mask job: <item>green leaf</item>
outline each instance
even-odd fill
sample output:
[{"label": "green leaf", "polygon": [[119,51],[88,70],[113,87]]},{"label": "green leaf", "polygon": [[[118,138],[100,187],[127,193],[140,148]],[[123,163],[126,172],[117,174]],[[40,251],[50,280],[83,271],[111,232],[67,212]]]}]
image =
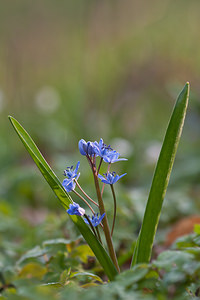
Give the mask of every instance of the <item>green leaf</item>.
[{"label": "green leaf", "polygon": [[200,235],[200,224],[195,224],[194,227],[194,232],[199,235]]},{"label": "green leaf", "polygon": [[[61,183],[55,174],[42,155],[34,142],[17,120],[10,116],[9,117],[10,121],[22,142],[36,164],[53,191],[56,195],[65,209],[68,209],[70,204],[72,200],[68,193],[66,192]],[[90,229],[85,223],[81,216],[72,215],[74,216],[70,216],[72,220],[79,230],[99,261],[105,272],[110,280],[113,280],[118,273],[109,256],[105,250],[96,238]]]},{"label": "green leaf", "polygon": [[62,244],[67,245],[73,242],[71,241],[73,240],[69,240],[62,238],[56,238],[58,239],[47,240],[42,243],[43,247],[47,246],[54,245]]},{"label": "green leaf", "polygon": [[133,286],[134,283],[138,282],[144,278],[148,273],[149,272],[149,268],[147,264],[139,264],[135,266],[130,270],[124,271],[124,272],[117,276],[117,280],[121,286],[127,287],[132,286]]},{"label": "green leaf", "polygon": [[160,154],[155,171],[147,204],[142,225],[140,233],[138,238],[138,242],[134,253],[132,262],[132,266],[136,263],[140,263],[149,262],[151,255],[152,247],[158,224],[162,206],[169,180],[178,145],[181,135],[183,126],[188,103],[189,93],[189,83],[186,83],[177,100],[169,123],[164,140]]},{"label": "green leaf", "polygon": [[73,272],[72,274],[71,272],[70,279],[78,277],[83,277],[85,276],[90,278],[101,283],[103,283],[102,279],[98,276],[88,272]]},{"label": "green leaf", "polygon": [[158,258],[153,263],[154,266],[158,268],[161,268],[167,271],[168,273],[172,268],[173,267],[181,267],[185,264],[187,264],[193,260],[194,258],[194,256],[192,254],[181,251],[168,250],[163,252],[158,256]]},{"label": "green leaf", "polygon": [[26,260],[26,259],[39,257],[44,255],[47,252],[46,249],[41,249],[41,247],[39,246],[35,246],[34,248],[28,251],[23,255],[21,257],[17,262],[17,264],[19,264]]},{"label": "green leaf", "polygon": [[37,278],[41,280],[48,271],[49,270],[45,267],[40,265],[41,264],[35,263],[28,263],[21,269],[19,273],[19,277],[24,278]]},{"label": "green leaf", "polygon": [[88,246],[89,245],[81,245],[77,247],[76,247],[72,254],[71,253],[71,257],[78,257],[81,262],[86,263],[87,263],[89,255],[90,257],[94,257],[94,254]]}]

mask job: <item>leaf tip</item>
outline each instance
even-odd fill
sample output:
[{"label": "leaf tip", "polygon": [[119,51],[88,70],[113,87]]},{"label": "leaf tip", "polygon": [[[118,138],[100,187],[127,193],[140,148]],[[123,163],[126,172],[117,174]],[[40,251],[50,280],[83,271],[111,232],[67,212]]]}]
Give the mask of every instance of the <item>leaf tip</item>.
[{"label": "leaf tip", "polygon": [[10,115],[8,115],[8,119],[11,121],[15,119]]},{"label": "leaf tip", "polygon": [[188,80],[185,85],[185,86],[188,90],[190,88],[190,84]]},{"label": "leaf tip", "polygon": [[15,121],[16,122],[18,121],[10,115],[8,115],[8,118],[12,125],[14,125]]},{"label": "leaf tip", "polygon": [[190,87],[190,83],[187,81],[185,85],[185,86],[187,90],[187,99],[189,97]]},{"label": "leaf tip", "polygon": [[178,98],[180,99],[181,103],[184,98],[186,102],[188,102],[190,89],[190,83],[188,82],[186,82],[180,94],[179,93],[179,97]]},{"label": "leaf tip", "polygon": [[10,115],[8,115],[8,118],[11,123],[12,123],[12,121],[13,117]]}]

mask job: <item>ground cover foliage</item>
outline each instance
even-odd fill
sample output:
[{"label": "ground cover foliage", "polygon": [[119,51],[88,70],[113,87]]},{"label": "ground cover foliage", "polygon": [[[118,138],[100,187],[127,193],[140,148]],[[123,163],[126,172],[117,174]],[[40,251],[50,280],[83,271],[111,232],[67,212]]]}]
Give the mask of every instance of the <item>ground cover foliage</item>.
[{"label": "ground cover foliage", "polygon": [[[30,299],[39,298],[65,299],[66,296],[88,298],[93,299],[97,294],[110,299],[124,299],[128,297],[153,299],[158,298],[187,299],[198,297],[200,288],[198,280],[200,275],[199,248],[200,244],[199,234],[200,226],[195,224],[200,222],[198,215],[190,219],[192,226],[189,231],[193,231],[194,224],[194,233],[187,236],[183,236],[188,232],[188,225],[186,230],[176,235],[177,226],[173,228],[166,238],[156,243],[153,258],[150,263],[137,263],[129,270],[134,249],[138,247],[136,241],[133,237],[132,230],[136,231],[134,227],[139,225],[138,220],[130,227],[130,232],[125,239],[126,227],[122,226],[121,231],[123,238],[118,240],[117,253],[122,273],[118,275],[110,283],[103,270],[96,260],[94,254],[91,249],[71,227],[72,233],[67,228],[67,232],[53,239],[43,239],[49,224],[53,232],[56,227],[51,218],[48,221],[49,211],[44,211],[42,215],[37,216],[37,210],[30,207],[24,213],[23,220],[21,224],[9,205],[4,200],[1,205],[1,226],[3,234],[8,235],[14,231],[14,241],[10,242],[2,235],[1,258],[1,299]],[[15,232],[26,235],[31,236],[31,242],[35,240],[34,247],[24,252],[22,241],[17,239]],[[135,216],[137,216],[137,209],[130,193],[124,190],[121,196],[127,200],[127,210],[133,205]],[[58,231],[63,230],[67,222],[67,215],[62,219],[61,215],[58,219]],[[175,237],[172,238],[171,233],[175,233]],[[129,218],[132,222],[132,212]],[[183,235],[178,240],[174,238]],[[124,217],[127,221],[127,212]],[[126,207],[124,201],[122,207]],[[25,220],[29,224],[28,229]],[[121,219],[119,223],[121,228]]]},{"label": "ground cover foliage", "polygon": [[[78,234],[70,225],[71,221],[67,218],[65,213],[59,215],[54,212],[46,211],[43,220],[38,220],[38,224],[33,224],[29,214],[22,216],[6,203],[1,203],[1,299],[48,299],[66,299],[66,297],[94,299],[97,294],[100,298],[115,299],[124,299],[128,298],[141,299],[145,298],[150,299],[190,299],[199,293],[200,258],[200,251],[199,226],[195,226],[195,233],[179,238],[169,247],[164,246],[163,240],[158,238],[154,251],[154,257],[150,264],[140,264],[129,270],[125,270],[130,264],[131,253],[127,251],[132,240],[132,233],[139,225],[137,221],[133,223],[132,212],[127,215],[128,206],[135,212],[135,216],[139,219],[139,208],[127,194],[127,203],[122,205],[119,210],[126,210],[126,224],[120,223],[121,231],[126,233],[122,240],[115,237],[117,246],[119,242],[118,253],[120,265],[124,272],[116,278],[114,282],[108,283],[98,263],[94,260],[94,255]],[[173,205],[177,207],[178,216],[184,215],[179,202],[172,193],[174,201]],[[169,224],[170,207],[165,208],[163,215],[168,215],[168,220],[163,220],[160,225]],[[31,214],[37,212],[31,207]],[[190,211],[193,212],[194,207],[190,207]],[[119,215],[123,218],[123,213]],[[46,239],[51,237],[55,239]]]}]

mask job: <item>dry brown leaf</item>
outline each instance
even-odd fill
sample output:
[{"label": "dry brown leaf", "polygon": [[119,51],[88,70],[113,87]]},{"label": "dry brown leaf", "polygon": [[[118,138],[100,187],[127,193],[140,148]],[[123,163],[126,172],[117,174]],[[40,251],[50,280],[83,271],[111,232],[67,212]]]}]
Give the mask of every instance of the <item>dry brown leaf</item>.
[{"label": "dry brown leaf", "polygon": [[175,224],[171,229],[167,235],[165,243],[165,246],[169,247],[178,237],[189,234],[193,232],[194,226],[196,224],[200,224],[200,216],[198,215],[194,215],[187,217],[183,218],[176,223]]}]

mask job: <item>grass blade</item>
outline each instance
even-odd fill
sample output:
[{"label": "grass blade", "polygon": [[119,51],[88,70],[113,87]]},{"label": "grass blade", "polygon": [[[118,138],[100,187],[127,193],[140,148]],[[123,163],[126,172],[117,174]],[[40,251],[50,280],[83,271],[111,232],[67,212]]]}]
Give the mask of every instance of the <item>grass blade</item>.
[{"label": "grass blade", "polygon": [[[69,194],[66,192],[61,183],[55,174],[42,155],[32,139],[20,124],[17,120],[10,116],[9,117],[10,121],[22,142],[34,161],[44,177],[58,198],[65,209],[69,209],[69,204],[73,202]],[[105,250],[88,227],[80,216],[72,215],[70,217],[79,230],[90,247],[94,253],[96,257],[102,266],[106,274],[111,281],[118,273],[109,256]]]},{"label": "grass blade", "polygon": [[152,248],[154,239],[156,232],[163,201],[165,196],[174,160],[178,145],[181,135],[183,126],[188,103],[189,93],[189,83],[186,83],[177,100],[167,129],[163,144],[157,164],[154,175],[147,204],[142,225],[141,229],[136,246],[132,262],[132,266],[136,263],[145,263],[150,261]]}]

